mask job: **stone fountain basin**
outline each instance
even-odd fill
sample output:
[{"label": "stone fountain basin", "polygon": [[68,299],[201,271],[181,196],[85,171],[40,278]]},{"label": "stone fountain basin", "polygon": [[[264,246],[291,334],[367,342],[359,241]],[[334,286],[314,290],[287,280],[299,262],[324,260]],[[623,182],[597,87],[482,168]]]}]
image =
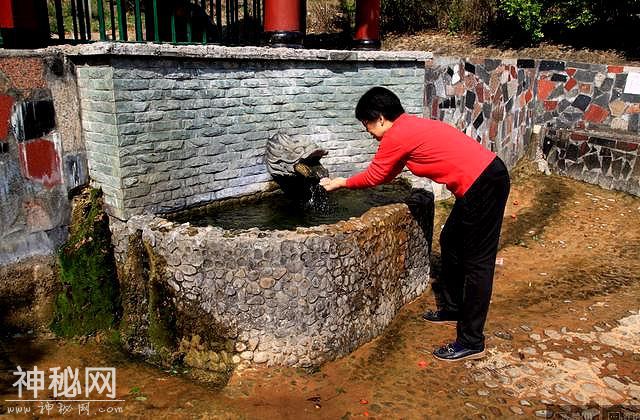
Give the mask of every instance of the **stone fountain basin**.
[{"label": "stone fountain basin", "polygon": [[[122,289],[125,325],[122,338],[130,351],[148,356],[187,353],[185,362],[197,368],[217,370],[222,359],[233,365],[243,362],[308,367],[345,355],[382,333],[403,305],[419,296],[427,287],[429,279],[429,254],[425,235],[405,203],[371,208],[363,216],[329,225],[299,228],[295,231],[250,229],[229,231],[216,227],[194,227],[187,223],[178,224],[157,216],[136,216],[125,222],[111,222]],[[152,332],[163,328],[169,329],[157,339]],[[162,318],[163,307],[153,308],[153,301],[162,303],[167,320]],[[153,296],[153,289],[167,295],[164,299]]]}]

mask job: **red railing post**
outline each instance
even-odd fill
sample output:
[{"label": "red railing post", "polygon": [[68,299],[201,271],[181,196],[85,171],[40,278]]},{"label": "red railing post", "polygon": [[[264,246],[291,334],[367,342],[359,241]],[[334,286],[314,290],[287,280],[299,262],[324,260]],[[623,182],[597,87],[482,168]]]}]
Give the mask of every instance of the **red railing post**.
[{"label": "red railing post", "polygon": [[47,5],[45,0],[0,0],[0,28],[4,48],[20,48],[41,47],[47,44],[49,37],[49,29]]},{"label": "red railing post", "polygon": [[304,0],[265,0],[264,13],[264,35],[266,44],[275,47],[284,47],[301,48],[304,36],[303,29],[300,24],[303,22],[301,15]]},{"label": "red railing post", "polygon": [[380,49],[381,45],[380,38],[380,20],[381,0],[356,0],[356,25],[353,43],[353,48],[358,49],[362,49],[375,50]]}]

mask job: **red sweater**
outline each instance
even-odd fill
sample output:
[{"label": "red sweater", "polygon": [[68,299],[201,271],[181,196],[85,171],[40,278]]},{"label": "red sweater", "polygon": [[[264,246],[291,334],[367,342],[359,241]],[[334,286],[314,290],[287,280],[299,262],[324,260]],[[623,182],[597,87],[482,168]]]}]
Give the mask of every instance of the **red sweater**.
[{"label": "red sweater", "polygon": [[469,188],[492,161],[496,155],[468,136],[455,128],[437,120],[430,120],[406,114],[402,114],[385,133],[380,141],[377,152],[366,170],[347,179],[346,184],[347,188],[365,188],[389,182],[399,174],[405,165],[414,175],[428,178],[438,183],[443,184],[458,198],[462,197]]}]

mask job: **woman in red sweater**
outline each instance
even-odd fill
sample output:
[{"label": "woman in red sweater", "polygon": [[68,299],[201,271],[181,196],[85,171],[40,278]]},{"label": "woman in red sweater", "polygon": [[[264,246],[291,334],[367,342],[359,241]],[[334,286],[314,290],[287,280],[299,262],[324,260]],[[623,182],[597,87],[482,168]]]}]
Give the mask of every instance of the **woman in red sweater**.
[{"label": "woman in red sweater", "polygon": [[391,181],[406,167],[414,174],[445,185],[457,199],[440,235],[442,270],[438,283],[442,290],[438,291],[440,308],[426,312],[422,318],[433,323],[457,323],[457,340],[433,351],[435,358],[447,361],[481,358],[485,349],[483,332],[491,296],[496,257],[502,221],[510,186],[508,171],[499,157],[460,131],[440,121],[426,119],[406,114],[397,96],[391,90],[375,86],[362,96],[356,107],[356,117],[379,143],[377,152],[366,170],[349,178],[324,178],[320,183],[328,192],[343,187],[354,189],[370,187]]}]

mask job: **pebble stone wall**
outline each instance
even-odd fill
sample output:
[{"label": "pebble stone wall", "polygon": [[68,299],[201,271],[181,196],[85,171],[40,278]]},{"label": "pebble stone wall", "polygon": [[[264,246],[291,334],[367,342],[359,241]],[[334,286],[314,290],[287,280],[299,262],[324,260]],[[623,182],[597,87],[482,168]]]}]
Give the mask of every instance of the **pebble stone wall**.
[{"label": "pebble stone wall", "polygon": [[[309,367],[346,354],[380,334],[402,305],[418,297],[427,288],[429,277],[429,248],[425,235],[404,203],[372,208],[361,217],[329,225],[286,231],[227,231],[214,227],[193,227],[187,224],[176,224],[154,216],[134,216],[125,223],[115,220],[112,224],[117,258],[121,271],[129,257],[129,237],[139,231],[143,240],[155,254],[147,260],[165,262],[151,267],[151,271],[163,278],[174,292],[176,325],[183,325],[195,306],[201,314],[198,320],[201,330],[211,330],[221,325],[228,331],[220,340],[232,343],[220,354],[203,356],[191,355],[185,362],[197,368],[216,369],[220,359],[229,359],[234,363],[247,362]],[[151,338],[129,350],[148,356],[158,350]],[[194,336],[185,336],[185,331],[178,331],[171,353],[194,341]],[[214,343],[201,340],[201,333],[195,340],[201,353],[215,348]],[[128,313],[125,306],[125,319],[146,319]],[[148,326],[134,326],[135,331],[148,331]],[[124,302],[144,300],[128,295]],[[197,326],[189,325],[190,331],[198,331]],[[214,360],[213,366],[206,360]]]}]

